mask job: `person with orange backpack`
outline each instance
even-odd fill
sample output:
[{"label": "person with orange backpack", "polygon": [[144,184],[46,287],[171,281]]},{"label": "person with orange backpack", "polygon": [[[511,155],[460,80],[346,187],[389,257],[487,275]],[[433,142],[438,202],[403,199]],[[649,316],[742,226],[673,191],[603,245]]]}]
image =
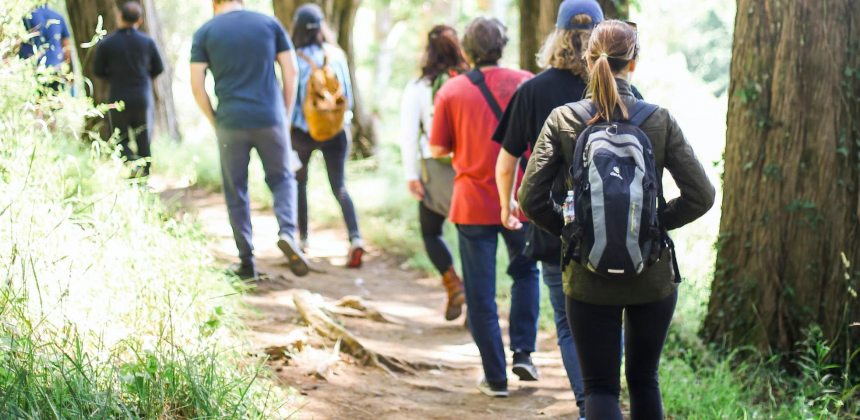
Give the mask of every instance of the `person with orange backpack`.
[{"label": "person with orange backpack", "polygon": [[309,241],[307,186],[309,162],[314,150],[320,150],[324,158],[331,188],[342,209],[349,236],[350,246],[346,267],[359,268],[364,251],[354,206],[345,185],[345,165],[351,143],[348,124],[353,106],[352,89],[346,54],[337,46],[324,20],[324,13],[318,5],[310,3],[297,8],[293,22],[292,33],[298,58],[299,72],[299,91],[292,117],[292,145],[303,165],[296,173],[298,184],[298,221],[301,249],[307,249]]}]

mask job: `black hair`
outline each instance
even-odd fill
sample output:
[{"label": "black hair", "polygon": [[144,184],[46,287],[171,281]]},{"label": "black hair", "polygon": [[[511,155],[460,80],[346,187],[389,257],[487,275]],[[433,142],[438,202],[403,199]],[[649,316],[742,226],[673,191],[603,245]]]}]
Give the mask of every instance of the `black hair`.
[{"label": "black hair", "polygon": [[130,1],[124,4],[121,9],[121,18],[124,22],[134,24],[132,23],[136,23],[140,20],[143,11],[141,6],[138,2]]}]

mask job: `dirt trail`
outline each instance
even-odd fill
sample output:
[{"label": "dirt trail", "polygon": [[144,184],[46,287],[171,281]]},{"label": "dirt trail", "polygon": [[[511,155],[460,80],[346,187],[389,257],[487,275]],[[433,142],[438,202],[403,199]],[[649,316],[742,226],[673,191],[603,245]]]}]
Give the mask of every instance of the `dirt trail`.
[{"label": "dirt trail", "polygon": [[[429,278],[421,273],[402,268],[403,258],[388,255],[370,244],[363,269],[355,270],[343,268],[348,244],[343,230],[312,230],[312,243],[308,254],[318,272],[300,278],[291,274],[283,256],[276,246],[277,225],[270,211],[255,211],[253,215],[254,239],[259,270],[267,275],[244,300],[254,310],[247,318],[252,344],[261,354],[268,351],[274,358],[269,365],[285,385],[298,389],[302,396],[294,405],[301,409],[294,417],[312,419],[480,419],[493,418],[516,419],[576,419],[577,410],[561,361],[554,334],[542,331],[534,358],[543,376],[540,382],[522,382],[509,372],[510,399],[492,399],[479,393],[473,384],[481,372],[479,354],[461,320],[446,323],[443,318],[444,293],[437,278]],[[338,320],[372,350],[411,361],[437,363],[442,367],[421,370],[415,375],[386,376],[380,369],[360,366],[347,356],[333,357],[334,344],[312,333],[301,321],[291,297],[295,289],[307,289],[331,301],[350,295],[359,296],[395,323],[381,323],[365,319],[340,316]],[[222,196],[186,189],[178,200],[195,215],[206,231],[218,238],[211,251],[226,263],[234,260],[235,248]],[[290,346],[298,337],[307,342],[300,351],[284,356],[277,349]],[[168,190],[163,196],[176,196]]]}]

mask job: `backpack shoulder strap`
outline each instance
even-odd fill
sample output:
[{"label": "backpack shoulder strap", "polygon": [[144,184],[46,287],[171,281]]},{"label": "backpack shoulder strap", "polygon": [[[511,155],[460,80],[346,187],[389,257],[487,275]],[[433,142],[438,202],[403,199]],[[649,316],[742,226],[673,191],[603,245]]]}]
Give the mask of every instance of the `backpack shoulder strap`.
[{"label": "backpack shoulder strap", "polygon": [[659,109],[659,106],[639,100],[628,111],[629,118],[628,119],[628,124],[638,127],[646,120],[657,110]]},{"label": "backpack shoulder strap", "polygon": [[[306,55],[297,49],[296,52],[297,56],[301,58],[306,61],[310,65],[313,70],[317,70],[318,68],[312,60]],[[327,61],[327,56],[326,59]]]},{"label": "backpack shoulder strap", "polygon": [[503,112],[499,104],[486,84],[483,73],[478,69],[474,69],[466,73],[470,81],[479,89],[498,120],[501,119]]},{"label": "backpack shoulder strap", "polygon": [[567,105],[577,116],[583,124],[587,126],[589,121],[594,118],[597,112],[596,108],[591,101],[584,100],[583,101],[568,103]]}]

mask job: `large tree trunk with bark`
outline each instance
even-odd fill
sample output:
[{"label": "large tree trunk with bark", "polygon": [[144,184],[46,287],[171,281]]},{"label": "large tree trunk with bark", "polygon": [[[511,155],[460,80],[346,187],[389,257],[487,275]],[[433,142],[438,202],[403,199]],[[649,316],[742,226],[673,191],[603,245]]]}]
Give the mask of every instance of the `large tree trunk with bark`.
[{"label": "large tree trunk with bark", "polygon": [[375,154],[376,142],[376,120],[362,99],[355,71],[355,57],[352,39],[355,17],[360,0],[318,0],[314,1],[302,0],[273,0],[273,7],[275,15],[286,28],[290,30],[295,11],[300,5],[313,2],[319,4],[324,11],[328,22],[337,37],[338,44],[347,54],[351,80],[353,81],[354,115],[351,126],[353,138],[354,154],[359,157],[367,157]]},{"label": "large tree trunk with bark", "polygon": [[833,349],[843,361],[847,350],[860,347],[860,328],[849,324],[860,322],[860,301],[857,294],[860,275],[860,127],[860,2],[852,0],[801,0],[789,2],[738,0],[734,38],[725,157],[724,194],[716,270],[703,335],[707,341],[733,347],[752,345],[764,351],[792,352],[812,325],[820,326],[824,338],[833,342]]},{"label": "large tree trunk with bark", "polygon": [[[81,64],[81,70],[84,77],[89,80],[86,93],[93,98],[95,103],[107,103],[109,83],[93,75],[92,61],[96,46],[87,44],[117,29],[117,17],[124,0],[67,0],[66,5],[69,16],[69,22],[75,38],[76,48]],[[145,13],[143,28],[155,41],[164,58],[165,72],[153,81],[153,90],[156,102],[156,129],[175,140],[181,139],[175,112],[175,108],[172,91],[172,69],[169,62],[166,58],[160,22],[152,0],[143,0],[142,5]],[[102,19],[102,29],[106,32],[95,34],[100,15]]]},{"label": "large tree trunk with bark", "polygon": [[520,12],[520,67],[536,74],[543,70],[537,64],[536,56],[546,38],[555,27],[556,19],[561,0],[519,0]]},{"label": "large tree trunk with bark", "polygon": [[[520,67],[536,74],[542,70],[537,64],[536,56],[546,38],[555,27],[559,7],[563,0],[519,0],[520,12]],[[599,0],[607,19],[627,19],[629,6],[629,0]]]}]

